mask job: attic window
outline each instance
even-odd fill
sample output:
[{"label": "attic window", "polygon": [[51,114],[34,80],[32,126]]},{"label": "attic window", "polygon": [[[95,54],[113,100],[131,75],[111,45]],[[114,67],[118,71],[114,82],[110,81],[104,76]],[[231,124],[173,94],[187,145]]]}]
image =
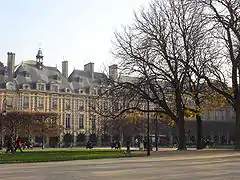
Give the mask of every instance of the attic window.
[{"label": "attic window", "polygon": [[97,90],[95,89],[91,89],[91,95],[96,95],[97,94]]},{"label": "attic window", "polygon": [[81,88],[79,91],[80,94],[83,94],[84,92],[83,88],[82,90]]},{"label": "attic window", "polygon": [[38,86],[38,90],[43,91],[45,91],[45,84],[41,83],[39,83]]},{"label": "attic window", "polygon": [[23,89],[29,89],[29,85],[25,84],[23,85]]},{"label": "attic window", "polygon": [[51,90],[55,92],[58,92],[59,87],[57,86],[59,85],[53,84],[55,85],[51,85]]},{"label": "attic window", "polygon": [[65,91],[66,92],[70,92],[70,89],[66,88]]}]

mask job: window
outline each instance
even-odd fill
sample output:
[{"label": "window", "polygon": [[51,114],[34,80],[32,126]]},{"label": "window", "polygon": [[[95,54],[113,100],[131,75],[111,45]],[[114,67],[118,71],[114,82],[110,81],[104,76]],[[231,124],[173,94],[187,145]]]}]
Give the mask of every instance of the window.
[{"label": "window", "polygon": [[24,109],[29,108],[29,97],[28,96],[24,96],[23,105]]},{"label": "window", "polygon": [[70,92],[70,89],[66,88],[65,91],[66,92]]},{"label": "window", "polygon": [[15,90],[15,84],[12,82],[7,82],[6,85],[6,89],[9,90]]},{"label": "window", "polygon": [[84,128],[84,115],[82,114],[80,114],[79,119],[79,128]]},{"label": "window", "polygon": [[103,107],[104,111],[106,111],[108,110],[108,102],[104,102],[104,109]]},{"label": "window", "polygon": [[96,94],[96,89],[91,89],[91,95],[96,95],[97,93]]},{"label": "window", "polygon": [[84,109],[84,102],[85,101],[81,100],[79,102],[79,111],[83,111]]},{"label": "window", "polygon": [[58,107],[58,99],[56,98],[52,98],[52,109],[56,110]]},{"label": "window", "polygon": [[113,106],[113,110],[114,112],[118,112],[119,110],[119,105],[116,101]]},{"label": "window", "polygon": [[90,115],[91,128],[93,132],[94,131],[96,130],[96,115]]},{"label": "window", "polygon": [[12,108],[13,108],[13,101],[14,101],[13,97],[7,97],[7,103],[6,101],[7,107]]},{"label": "window", "polygon": [[66,99],[65,104],[65,108],[68,110],[70,110],[71,106],[70,108],[70,99]]},{"label": "window", "polygon": [[39,97],[38,107],[41,109],[44,109],[44,97]]},{"label": "window", "polygon": [[65,123],[66,121],[65,126],[66,124],[66,128],[70,128],[70,114],[66,114]]},{"label": "window", "polygon": [[45,90],[45,88],[44,84],[38,84],[38,90],[43,91]]},{"label": "window", "polygon": [[24,84],[23,87],[23,89],[29,89],[29,85],[28,84]]},{"label": "window", "polygon": [[94,101],[95,100],[91,100],[89,103],[89,108],[94,111],[95,109],[96,111],[96,105]]},{"label": "window", "polygon": [[51,90],[55,92],[58,92],[58,85],[52,85],[52,86]]},{"label": "window", "polygon": [[82,94],[84,93],[84,90],[83,89],[79,89],[79,93]]}]

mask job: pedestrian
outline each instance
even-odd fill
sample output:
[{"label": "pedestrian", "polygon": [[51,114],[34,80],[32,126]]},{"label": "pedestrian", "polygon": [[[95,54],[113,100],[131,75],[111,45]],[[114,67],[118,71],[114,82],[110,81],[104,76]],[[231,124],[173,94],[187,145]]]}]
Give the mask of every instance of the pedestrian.
[{"label": "pedestrian", "polygon": [[19,136],[16,141],[15,153],[17,149],[18,149],[23,153],[21,146],[22,146],[20,138],[20,136]]},{"label": "pedestrian", "polygon": [[7,154],[10,150],[12,154],[13,152],[14,154],[14,146],[13,139],[13,135],[11,134],[7,142],[7,148],[6,152]]},{"label": "pedestrian", "polygon": [[131,143],[129,139],[128,138],[126,145],[127,149],[127,153],[130,153],[130,149]]}]

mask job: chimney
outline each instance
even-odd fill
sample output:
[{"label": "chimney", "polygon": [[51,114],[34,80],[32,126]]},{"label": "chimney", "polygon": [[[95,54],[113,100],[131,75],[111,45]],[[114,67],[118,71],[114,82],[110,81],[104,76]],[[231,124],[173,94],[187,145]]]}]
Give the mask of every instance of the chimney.
[{"label": "chimney", "polygon": [[112,80],[117,81],[118,77],[118,68],[117,64],[112,64],[114,65],[109,66],[109,76]]},{"label": "chimney", "polygon": [[62,61],[62,74],[67,80],[68,78],[68,61]]},{"label": "chimney", "polygon": [[9,82],[11,80],[13,80],[14,71],[15,65],[15,53],[9,52],[7,54],[8,58],[7,59],[7,68],[8,78]]},{"label": "chimney", "polygon": [[92,62],[89,63],[84,65],[84,71],[89,72],[93,80],[94,76],[94,63],[90,63]]}]

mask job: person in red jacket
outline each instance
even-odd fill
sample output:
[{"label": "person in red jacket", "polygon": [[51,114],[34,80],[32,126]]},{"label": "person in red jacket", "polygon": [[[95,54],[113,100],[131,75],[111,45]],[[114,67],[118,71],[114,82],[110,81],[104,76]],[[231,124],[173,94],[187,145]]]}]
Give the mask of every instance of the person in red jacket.
[{"label": "person in red jacket", "polygon": [[20,136],[19,136],[16,141],[15,153],[18,148],[21,152],[23,152],[21,148],[22,144],[21,143]]}]

